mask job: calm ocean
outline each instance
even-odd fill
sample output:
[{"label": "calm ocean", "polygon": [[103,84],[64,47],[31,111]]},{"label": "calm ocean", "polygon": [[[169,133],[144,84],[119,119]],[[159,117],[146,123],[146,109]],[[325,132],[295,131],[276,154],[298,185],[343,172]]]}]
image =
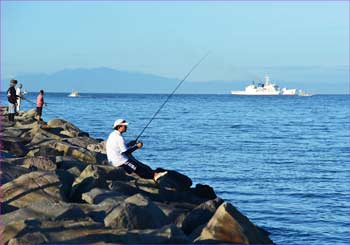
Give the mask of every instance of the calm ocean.
[{"label": "calm ocean", "polygon": [[[135,153],[138,158],[154,168],[159,167],[174,169],[186,174],[192,178],[195,183],[204,183],[213,186],[219,196],[231,202],[254,222],[272,233],[271,237],[275,243],[321,244],[350,243],[350,95],[324,95],[308,97],[236,97],[229,95],[175,95],[164,108],[143,135],[144,148]],[[130,122],[128,131],[125,135],[127,139],[134,139],[167,96],[165,95],[116,94],[85,94],[77,98],[68,98],[67,94],[47,93],[45,97],[48,104],[47,111],[44,107],[44,119],[48,120],[56,117],[63,118],[72,122],[95,137],[105,139],[112,129],[112,124],[116,118],[124,118]],[[28,94],[27,98],[34,101],[37,94]],[[33,107],[28,102],[24,102],[24,110]]]}]

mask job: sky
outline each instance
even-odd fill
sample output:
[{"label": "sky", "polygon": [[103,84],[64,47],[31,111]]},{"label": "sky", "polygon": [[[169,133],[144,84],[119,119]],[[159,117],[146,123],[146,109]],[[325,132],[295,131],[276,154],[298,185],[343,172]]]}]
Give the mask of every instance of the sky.
[{"label": "sky", "polygon": [[104,2],[84,1],[71,2],[63,1],[1,1],[1,77],[5,78],[27,73],[50,73],[69,68],[84,68],[107,67],[121,70],[148,73],[174,78],[181,78],[200,57],[210,50],[210,55],[192,75],[190,79],[194,81],[227,80],[248,80],[268,74],[273,78],[288,80],[305,75],[305,82],[316,82],[325,77],[335,83],[349,83],[349,1],[343,1],[312,1],[306,2],[298,1],[290,2],[274,1],[265,2],[259,1],[196,1],[192,2],[176,1],[136,1],[126,2],[108,1]]}]

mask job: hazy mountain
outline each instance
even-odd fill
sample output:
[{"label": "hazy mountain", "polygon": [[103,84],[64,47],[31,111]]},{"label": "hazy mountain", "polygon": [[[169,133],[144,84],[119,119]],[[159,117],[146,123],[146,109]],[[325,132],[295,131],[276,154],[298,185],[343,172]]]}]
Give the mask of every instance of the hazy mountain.
[{"label": "hazy mountain", "polygon": [[[48,92],[70,92],[75,89],[80,92],[113,93],[170,93],[180,81],[178,79],[168,78],[150,74],[122,71],[103,67],[88,69],[83,68],[77,69],[65,69],[52,74],[25,74],[17,76],[16,79],[23,83],[23,87],[29,91],[39,91],[41,88]],[[348,93],[349,84],[344,72],[340,73],[328,71],[328,73],[323,70],[322,77],[315,78],[310,74],[303,72],[293,74],[286,71],[275,72],[275,76],[271,77],[271,80],[276,82],[281,87],[288,86],[286,87],[301,89],[316,93]],[[228,93],[232,90],[243,90],[245,86],[251,82],[248,77],[246,81],[214,81],[200,82],[186,81],[177,92],[179,93]],[[7,90],[9,78],[2,81],[2,91]],[[282,76],[285,80],[277,79]]]}]

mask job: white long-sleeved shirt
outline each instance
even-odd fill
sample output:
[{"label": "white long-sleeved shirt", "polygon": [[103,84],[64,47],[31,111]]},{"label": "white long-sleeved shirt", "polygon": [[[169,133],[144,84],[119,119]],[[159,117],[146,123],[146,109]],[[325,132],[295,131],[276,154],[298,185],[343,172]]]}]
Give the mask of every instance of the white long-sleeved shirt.
[{"label": "white long-sleeved shirt", "polygon": [[111,132],[107,140],[106,145],[106,149],[108,161],[110,164],[116,167],[123,165],[128,159],[123,153],[127,151],[127,147],[125,143],[124,139],[119,131],[115,130]]}]

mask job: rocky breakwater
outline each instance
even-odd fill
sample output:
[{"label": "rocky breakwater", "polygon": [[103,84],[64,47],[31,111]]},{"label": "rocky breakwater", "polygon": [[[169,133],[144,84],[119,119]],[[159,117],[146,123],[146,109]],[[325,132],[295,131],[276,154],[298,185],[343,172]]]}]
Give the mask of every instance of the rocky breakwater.
[{"label": "rocky breakwater", "polygon": [[193,187],[191,179],[171,169],[157,184],[152,180],[143,179],[133,174],[126,174],[124,170],[107,165],[104,142],[93,138],[69,122],[56,118],[46,123],[34,120],[34,109],[17,115],[15,124],[7,122],[6,111],[2,106],[1,111],[1,205],[1,243],[8,244],[103,243],[228,243],[251,244],[272,244],[267,231],[255,225],[231,204],[219,198],[210,186],[199,184]]}]

